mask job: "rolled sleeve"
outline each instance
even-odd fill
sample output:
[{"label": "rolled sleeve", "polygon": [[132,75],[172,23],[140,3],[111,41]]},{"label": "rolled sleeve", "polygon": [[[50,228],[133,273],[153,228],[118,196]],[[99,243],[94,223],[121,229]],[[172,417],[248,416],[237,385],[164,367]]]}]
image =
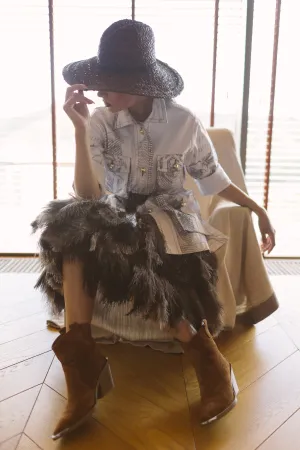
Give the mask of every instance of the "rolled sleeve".
[{"label": "rolled sleeve", "polygon": [[200,180],[196,179],[197,184],[202,195],[206,196],[211,195],[217,195],[228,187],[231,183],[230,179],[225,172],[222,167],[218,164],[215,171],[209,176]]},{"label": "rolled sleeve", "polygon": [[202,195],[206,196],[211,195],[216,195],[223,191],[231,184],[231,180],[219,163],[217,155],[213,145],[205,129],[199,120],[196,119],[190,148],[185,155],[185,166],[187,171],[195,180]]}]

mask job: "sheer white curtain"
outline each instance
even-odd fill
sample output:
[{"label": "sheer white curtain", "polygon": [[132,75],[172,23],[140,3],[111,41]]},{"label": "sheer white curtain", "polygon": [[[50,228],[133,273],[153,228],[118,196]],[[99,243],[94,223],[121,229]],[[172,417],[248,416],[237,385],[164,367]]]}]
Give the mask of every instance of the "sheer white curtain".
[{"label": "sheer white curtain", "polygon": [[[0,253],[17,253],[36,252],[35,240],[29,237],[31,220],[40,209],[53,195],[52,139],[51,120],[51,84],[48,0],[1,0],[0,31],[2,65],[0,82],[2,87],[0,117],[0,203],[1,213],[0,236]],[[212,98],[214,45],[217,44],[215,80],[214,123],[216,127],[227,127],[235,133],[238,126],[242,100],[242,86],[244,71],[244,36],[246,21],[246,0],[135,0],[135,18],[152,25],[156,38],[157,57],[177,69],[185,80],[185,90],[177,100],[198,114],[206,127],[210,125]],[[298,24],[300,9],[298,0],[282,0],[275,99],[269,199],[269,208],[278,232],[278,245],[275,255],[295,256],[300,254],[300,215],[299,96],[298,82],[300,71],[297,58],[300,28]],[[132,18],[132,0],[53,0],[55,92],[56,104],[57,184],[58,197],[65,197],[71,191],[74,159],[74,135],[72,125],[62,110],[66,85],[61,74],[63,66],[69,62],[90,57],[96,54],[100,37],[105,28],[115,21],[124,18]],[[255,1],[252,49],[246,172],[247,182],[250,192],[259,202],[263,202],[265,158],[268,129],[276,0]],[[95,97],[95,93],[88,93],[100,106],[102,101]],[[217,41],[213,38],[217,23]],[[218,15],[216,23],[215,17],[216,3]]]},{"label": "sheer white curtain", "polygon": [[[300,115],[299,111],[300,93],[299,85],[300,67],[297,56],[300,36],[300,29],[298,21],[300,10],[300,3],[296,0],[283,0],[281,4],[276,81],[275,90],[272,144],[271,149],[271,169],[270,173],[268,209],[272,218],[277,231],[277,244],[273,256],[283,256],[298,257],[300,253],[300,152]],[[247,184],[251,194],[261,203],[263,202],[265,161],[268,131],[270,127],[269,117],[273,47],[276,0],[265,0],[261,2],[255,2],[253,36],[249,113],[247,156],[246,173]]]},{"label": "sheer white curtain", "polygon": [[32,0],[28,2],[21,0],[1,1],[0,25],[1,59],[0,82],[1,88],[0,127],[0,209],[1,213],[0,230],[0,252],[6,253],[15,252],[32,252],[36,250],[35,239],[30,238],[30,223],[45,202],[52,197],[52,145],[51,141],[50,80],[48,7],[47,0]]},{"label": "sheer white curtain", "polygon": [[[112,23],[117,20],[125,18],[131,18],[131,0],[108,0],[104,1],[92,0],[54,0],[54,32],[55,78],[57,110],[57,161],[58,159],[57,179],[58,197],[65,197],[72,190],[72,186],[74,171],[73,167],[74,159],[74,136],[73,127],[70,121],[63,111],[62,106],[64,100],[65,92],[67,86],[62,77],[62,70],[65,65],[70,62],[96,56],[100,39],[104,30]],[[86,94],[95,101],[96,105],[101,106],[103,104],[93,91]]]}]

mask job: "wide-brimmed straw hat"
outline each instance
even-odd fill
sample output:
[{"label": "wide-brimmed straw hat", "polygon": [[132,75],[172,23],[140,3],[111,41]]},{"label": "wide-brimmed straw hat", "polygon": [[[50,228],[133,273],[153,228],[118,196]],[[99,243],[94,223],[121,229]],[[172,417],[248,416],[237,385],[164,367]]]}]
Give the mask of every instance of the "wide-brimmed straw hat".
[{"label": "wide-brimmed straw hat", "polygon": [[174,98],[180,94],[184,86],[183,81],[178,72],[156,58],[154,33],[150,26],[140,22],[126,19],[113,23],[103,34],[100,41],[97,56],[68,64],[63,70],[63,77],[68,84],[84,84],[90,89],[124,93],[161,98]]}]

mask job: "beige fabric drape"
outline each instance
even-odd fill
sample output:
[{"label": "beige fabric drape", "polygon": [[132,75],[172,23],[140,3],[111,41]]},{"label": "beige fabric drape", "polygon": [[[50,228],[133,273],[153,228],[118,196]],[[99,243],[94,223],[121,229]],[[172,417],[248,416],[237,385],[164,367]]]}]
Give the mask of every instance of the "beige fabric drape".
[{"label": "beige fabric drape", "polygon": [[[227,245],[221,249],[218,255],[219,263],[219,283],[218,287],[219,297],[224,307],[224,327],[229,328],[234,327],[237,315],[241,315],[244,320],[250,323],[257,323],[273,313],[279,306],[267,273],[256,235],[251,213],[247,208],[240,207],[225,201],[219,197],[202,198],[197,191],[194,180],[188,178],[187,183],[188,187],[193,189],[201,208],[204,217],[217,229],[229,237]],[[244,178],[237,154],[233,137],[229,131],[224,129],[209,129],[209,134],[217,152],[220,163],[233,182],[244,191],[247,192]]]}]

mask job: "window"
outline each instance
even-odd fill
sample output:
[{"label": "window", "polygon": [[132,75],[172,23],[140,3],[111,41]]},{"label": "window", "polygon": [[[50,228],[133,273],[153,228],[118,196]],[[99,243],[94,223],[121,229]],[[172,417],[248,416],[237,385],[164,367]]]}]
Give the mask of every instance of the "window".
[{"label": "window", "polygon": [[205,125],[209,126],[211,103],[213,57],[215,0],[189,0],[185,1],[167,0],[155,0],[151,2],[147,0],[136,0],[135,19],[148,23],[154,30],[156,42],[157,57],[175,68],[180,73],[184,80],[185,88],[178,101],[195,111],[201,118]]},{"label": "window", "polygon": [[[80,0],[4,0],[1,8],[0,25],[0,40],[7,43],[3,48],[2,56],[6,69],[1,72],[2,96],[0,115],[0,204],[1,210],[0,253],[31,253],[36,251],[36,239],[30,237],[30,223],[45,203],[56,196],[65,198],[72,189],[74,166],[74,139],[73,126],[62,110],[66,86],[61,73],[67,62],[95,56],[102,31],[115,20],[134,17],[152,26],[156,36],[157,57],[177,69],[184,78],[186,88],[178,100],[199,115],[205,126],[227,127],[240,136],[242,106],[246,104],[242,89],[246,72],[244,63],[245,49],[252,40],[248,118],[248,123],[241,122],[247,140],[246,177],[250,193],[261,203],[267,204],[278,232],[278,245],[274,255],[298,256],[300,252],[300,238],[298,232],[300,225],[300,195],[299,116],[298,109],[300,93],[298,86],[300,71],[296,56],[300,30],[297,21],[300,11],[298,0],[132,0]],[[254,5],[253,33],[245,43],[248,8]],[[270,172],[266,171],[266,157],[270,152]],[[52,34],[49,41],[49,22]],[[95,100],[95,93],[88,93]],[[278,53],[276,44],[278,36]]]},{"label": "window", "polygon": [[[103,32],[111,23],[122,18],[131,18],[131,0],[116,0],[110,1],[88,0],[84,2],[81,0],[54,0],[54,15],[53,19],[54,23],[54,55],[55,77],[55,95],[57,104],[56,113],[57,157],[57,191],[58,197],[66,197],[72,189],[74,170],[73,166],[75,157],[73,125],[63,111],[62,106],[67,85],[64,81],[62,75],[62,70],[65,65],[70,62],[87,58],[94,56],[97,52],[100,37]],[[100,100],[94,92],[89,92],[88,96],[99,104]]]},{"label": "window", "polygon": [[52,185],[51,110],[49,43],[48,5],[46,0],[32,0],[26,4],[23,0],[10,0],[5,5],[1,4],[0,27],[1,53],[2,62],[1,67],[0,149],[0,205],[1,209],[0,242],[0,252],[10,253],[17,252],[34,252],[36,248],[34,239],[30,239],[30,223],[45,202],[53,196]]},{"label": "window", "polygon": [[218,21],[217,51],[216,66],[216,75],[215,112],[214,126],[224,128],[228,128],[235,133],[239,122],[239,117],[241,106],[243,73],[244,65],[244,48],[245,6],[244,0],[228,0],[219,2]]},{"label": "window", "polygon": [[[277,244],[274,255],[279,256],[300,256],[300,239],[299,235],[300,223],[300,118],[299,111],[300,91],[298,87],[298,82],[300,75],[300,67],[296,58],[300,33],[299,24],[297,18],[300,12],[300,7],[297,0],[283,0],[279,2],[275,0],[264,0],[264,2],[255,2],[251,70],[247,156],[246,175],[247,184],[251,194],[262,204],[264,199],[277,230]],[[266,152],[268,138],[270,142],[270,171],[269,180],[265,178],[266,166]],[[275,47],[274,57],[277,57],[276,71],[272,70],[273,50],[278,34],[278,54]],[[275,75],[274,92],[270,93],[272,79]],[[273,96],[274,102],[274,109],[270,108]]]}]

